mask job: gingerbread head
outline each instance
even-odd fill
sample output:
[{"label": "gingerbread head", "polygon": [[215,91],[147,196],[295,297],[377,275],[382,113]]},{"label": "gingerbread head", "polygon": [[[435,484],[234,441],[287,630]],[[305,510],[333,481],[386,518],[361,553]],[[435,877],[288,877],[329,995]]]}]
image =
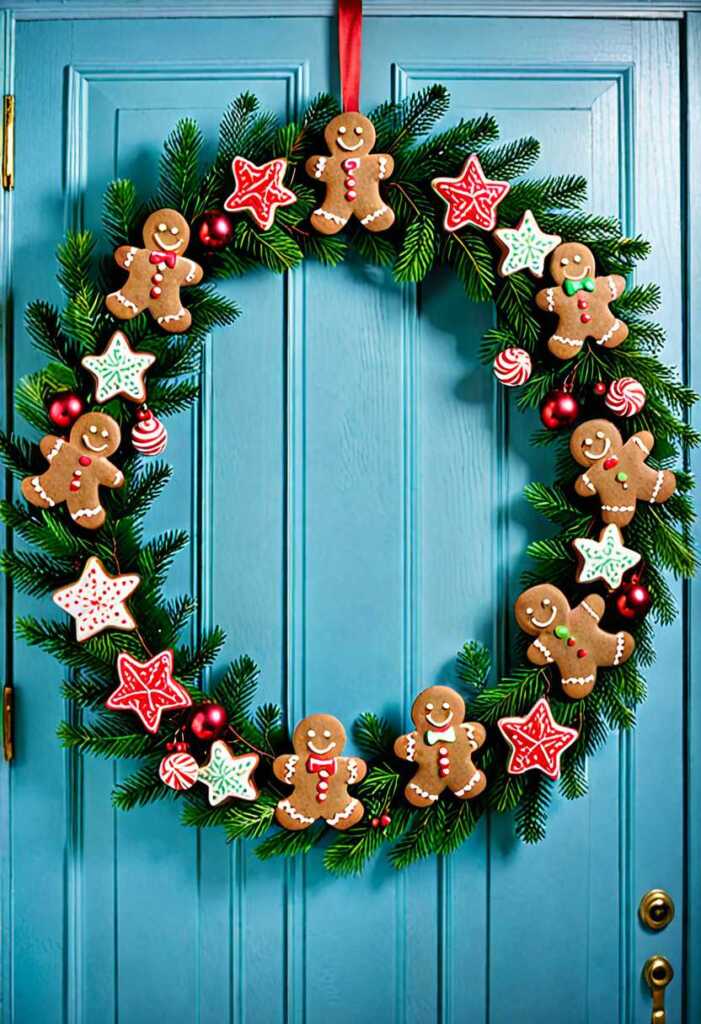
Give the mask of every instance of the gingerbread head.
[{"label": "gingerbread head", "polygon": [[150,213],[143,226],[144,249],[133,246],[120,246],[113,255],[118,265],[128,272],[128,279],[121,288],[106,297],[106,306],[113,315],[123,320],[131,319],[147,309],[160,326],[169,333],[179,333],[187,330],[191,323],[191,314],[182,304],[180,294],[181,287],[199,283],[203,275],[202,267],[184,254],[190,240],[190,229],[186,219],[177,211],[166,208]]},{"label": "gingerbread head", "polygon": [[588,595],[576,608],[571,608],[565,595],[556,587],[550,584],[538,584],[522,593],[515,603],[515,617],[521,629],[529,635],[536,637],[526,654],[532,663],[541,666],[555,664],[559,671],[564,692],[574,700],[588,696],[596,682],[598,666],[618,666],[629,658],[634,648],[634,638],[626,632],[610,633],[602,629],[599,623],[605,609],[605,601],[597,594]]},{"label": "gingerbread head", "polygon": [[405,798],[415,806],[424,807],[433,804],[447,787],[460,799],[469,799],[478,795],[486,787],[486,777],[473,764],[472,755],[485,741],[486,733],[482,725],[476,722],[464,722],[465,702],[458,692],[444,685],[435,685],[421,692],[414,701],[411,714],[416,730],[397,739],[394,745],[395,754],[402,759],[417,764],[417,770],[405,789]]},{"label": "gingerbread head", "polygon": [[595,345],[610,348],[619,346],[628,335],[627,325],[613,314],[609,308],[610,304],[624,292],[626,285],[625,279],[619,275],[596,276],[595,256],[587,246],[577,242],[566,242],[557,246],[550,257],[549,268],[554,284],[536,293],[536,303],[540,308],[558,317],[558,323],[548,342],[549,351],[559,359],[569,359],[578,354],[586,339],[593,339]]},{"label": "gingerbread head", "polygon": [[602,521],[624,527],[634,518],[638,499],[652,504],[665,502],[675,492],[676,482],[674,474],[666,470],[656,470],[648,466],[646,461],[654,446],[654,436],[647,430],[635,434],[624,443],[617,427],[606,419],[587,421],[576,428],[570,439],[570,452],[577,463],[587,469],[575,481],[575,491],[582,497],[599,497]]},{"label": "gingerbread head", "polygon": [[320,817],[332,827],[343,830],[349,828],[363,817],[364,809],[362,803],[350,795],[347,787],[363,779],[367,769],[366,763],[358,757],[341,757],[346,741],[346,733],[340,721],[329,714],[311,714],[298,723],[292,737],[293,753],[277,757],[273,765],[274,776],[294,788],[289,797],[280,800],[276,809],[276,819],[285,829],[298,830],[307,828]]},{"label": "gingerbread head", "polygon": [[389,154],[375,154],[371,152],[376,140],[375,127],[368,118],[357,112],[345,112],[333,118],[325,127],[324,136],[330,154],[309,157],[305,166],[310,177],[326,185],[326,193],[323,203],[311,214],[311,223],[320,233],[333,234],[341,230],[351,217],[355,216],[362,226],[373,232],[386,230],[394,221],[394,213],[380,194],[379,183],[391,176],[394,166],[393,157]]},{"label": "gingerbread head", "polygon": [[92,411],[82,415],[73,424],[68,440],[48,434],[40,441],[40,450],[49,463],[48,469],[42,474],[25,478],[22,483],[22,493],[31,504],[43,508],[51,508],[65,501],[73,522],[87,529],[95,529],[103,524],[106,514],[100,500],[99,485],[112,488],[121,487],[125,480],[121,471],[108,460],[117,450],[121,441],[120,428],[116,421],[106,414]]}]

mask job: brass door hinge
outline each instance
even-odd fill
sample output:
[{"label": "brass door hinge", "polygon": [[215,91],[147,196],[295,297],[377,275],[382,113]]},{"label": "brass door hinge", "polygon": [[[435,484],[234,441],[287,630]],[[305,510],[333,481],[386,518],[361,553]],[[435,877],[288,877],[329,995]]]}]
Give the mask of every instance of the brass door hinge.
[{"label": "brass door hinge", "polygon": [[14,189],[15,179],[14,169],[15,157],[14,145],[15,125],[15,95],[5,95],[3,102],[3,141],[2,164],[2,184],[3,190],[8,191]]},{"label": "brass door hinge", "polygon": [[2,701],[3,748],[4,759],[8,762],[12,761],[14,756],[13,730],[14,690],[13,686],[5,686],[3,690]]}]

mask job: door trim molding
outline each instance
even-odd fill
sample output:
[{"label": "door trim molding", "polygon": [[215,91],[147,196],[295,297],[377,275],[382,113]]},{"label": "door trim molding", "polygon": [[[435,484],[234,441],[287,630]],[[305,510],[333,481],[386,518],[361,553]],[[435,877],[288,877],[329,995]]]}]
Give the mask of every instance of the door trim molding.
[{"label": "door trim molding", "polygon": [[[70,4],[57,0],[0,0],[0,9],[10,10],[17,20],[56,20],[138,18],[163,18],[163,5],[152,0],[71,0]],[[186,0],[168,10],[168,18],[209,17],[243,18],[278,17],[334,17],[336,9],[336,0],[297,0],[292,11],[288,0]],[[561,0],[431,0],[430,17],[514,17],[581,18],[580,12]],[[688,12],[701,12],[701,0],[591,0],[586,9],[586,18],[682,19]],[[367,17],[427,17],[426,0],[365,0],[364,12]]]}]

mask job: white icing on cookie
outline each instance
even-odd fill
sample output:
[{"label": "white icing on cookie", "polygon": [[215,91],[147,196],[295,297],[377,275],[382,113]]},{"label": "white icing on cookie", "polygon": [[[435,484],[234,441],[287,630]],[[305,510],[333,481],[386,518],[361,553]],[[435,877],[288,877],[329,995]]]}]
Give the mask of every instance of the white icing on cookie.
[{"label": "white icing on cookie", "polygon": [[53,460],[56,456],[65,443],[63,439],[57,438],[55,443],[50,451],[46,457],[49,462]]},{"label": "white icing on cookie", "polygon": [[547,308],[548,312],[554,312],[554,287],[550,287],[546,290],[546,294]]},{"label": "white icing on cookie", "polygon": [[544,656],[549,663],[552,663],[553,659],[552,655],[550,651],[544,643],[539,638],[534,641],[534,647],[540,651]]},{"label": "white icing on cookie", "polygon": [[632,439],[635,444],[647,455],[650,456],[650,450],[648,449],[637,435],[634,435]]},{"label": "white icing on cookie", "polygon": [[651,504],[655,502],[663,483],[664,477],[664,471],[658,471],[656,481],[649,502]]},{"label": "white icing on cookie", "polygon": [[427,799],[433,802],[439,799],[437,794],[432,794],[423,789],[417,784],[414,782],[409,783],[409,788],[414,790],[422,799]]},{"label": "white icing on cookie", "polygon": [[127,270],[130,267],[133,261],[134,257],[138,250],[136,247],[130,247],[129,251],[125,257],[124,262],[124,266]]},{"label": "white icing on cookie", "polygon": [[621,632],[616,635],[616,650],[613,665],[618,666],[624,653],[625,643],[625,634]]},{"label": "white icing on cookie", "polygon": [[110,297],[116,298],[119,303],[127,308],[132,310],[136,313],[138,313],[138,309],[135,303],[125,297],[121,291],[113,292]]},{"label": "white icing on cookie", "polygon": [[31,482],[33,488],[42,499],[51,507],[55,507],[55,502],[42,487],[38,477],[35,476]]},{"label": "white icing on cookie", "polygon": [[102,506],[98,505],[97,507],[81,509],[71,513],[72,520],[76,521],[82,518],[91,518],[96,516],[103,511]]},{"label": "white icing on cookie", "polygon": [[190,265],[190,269],[185,279],[186,283],[191,281],[195,278],[197,269],[197,264],[193,261],[186,257],[181,257]]},{"label": "white icing on cookie", "polygon": [[325,169],[327,161],[327,158],[323,156],[320,156],[317,161],[315,165],[314,174],[315,178],[319,179],[322,175]]},{"label": "white icing on cookie", "polygon": [[612,276],[608,276],[607,281],[612,301],[617,297],[617,290],[615,282]]},{"label": "white icing on cookie", "polygon": [[386,175],[386,171],[387,163],[386,157],[381,156],[379,159],[379,176],[380,180],[384,179]]},{"label": "white icing on cookie", "polygon": [[413,732],[407,735],[407,746],[406,759],[413,762],[415,758],[416,746],[416,734],[417,733]]},{"label": "white icing on cookie", "polygon": [[586,487],[591,491],[595,493],[596,489],[589,477],[588,473],[584,473],[581,478]]},{"label": "white icing on cookie", "polygon": [[582,601],[581,606],[597,623],[600,621],[600,617],[586,601]]},{"label": "white icing on cookie", "polygon": [[358,803],[357,799],[352,798],[344,810],[337,812],[332,818],[328,819],[328,824],[334,828],[341,820],[347,820],[353,813]]},{"label": "white icing on cookie", "polygon": [[621,323],[617,320],[615,320],[609,331],[605,333],[602,337],[596,340],[596,345],[603,345],[611,339],[621,327]]},{"label": "white icing on cookie", "polygon": [[293,806],[289,799],[286,799],[279,802],[278,809],[285,813],[293,820],[308,824],[312,824],[315,819],[304,815]]},{"label": "white icing on cookie", "polygon": [[635,511],[634,506],[622,506],[602,504],[601,508],[604,511],[608,511],[614,513],[625,513]]},{"label": "white icing on cookie", "polygon": [[482,777],[480,771],[476,770],[473,776],[465,786],[455,792],[455,796],[460,797],[467,792],[469,792],[478,784]]},{"label": "white icing on cookie", "polygon": [[380,217],[387,211],[387,207],[384,205],[379,208],[361,219],[360,223],[364,226]]},{"label": "white icing on cookie", "polygon": [[578,339],[573,339],[558,335],[553,335],[551,339],[567,346],[575,348],[581,348],[583,344],[583,341]]},{"label": "white icing on cookie", "polygon": [[594,682],[595,678],[593,674],[583,677],[568,677],[562,679],[562,684],[566,685],[585,686]]},{"label": "white icing on cookie", "polygon": [[284,782],[290,784],[292,783],[296,765],[299,759],[298,755],[291,755],[285,763],[285,771]]},{"label": "white icing on cookie", "polygon": [[342,226],[347,222],[348,218],[344,218],[322,208],[319,208],[314,211],[314,215],[320,216],[327,220],[332,221]]},{"label": "white icing on cookie", "polygon": [[348,760],[348,785],[352,784],[356,782],[358,777],[358,765],[356,760],[352,758]]},{"label": "white icing on cookie", "polygon": [[157,322],[160,324],[169,323],[167,322],[176,321],[181,319],[186,315],[186,311],[182,306],[177,314],[170,314],[162,316],[157,318]]}]

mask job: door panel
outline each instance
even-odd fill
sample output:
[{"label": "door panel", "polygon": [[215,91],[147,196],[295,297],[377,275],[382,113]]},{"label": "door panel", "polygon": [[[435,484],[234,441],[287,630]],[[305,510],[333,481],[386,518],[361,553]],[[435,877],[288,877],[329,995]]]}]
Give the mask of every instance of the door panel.
[{"label": "door panel", "polygon": [[[681,913],[661,942],[640,932],[634,908],[646,887],[665,885],[682,902],[682,624],[658,633],[658,656],[636,737],[612,738],[590,767],[591,796],[572,804],[555,799],[547,842],[533,849],[515,843],[508,819],[486,822],[452,860],[423,862],[400,876],[380,860],[360,880],[334,880],[323,872],[320,850],[303,862],[259,864],[250,846],[226,846],[221,835],[184,830],[170,801],[128,814],[112,811],[108,793],[123,769],[62,752],[53,734],[64,713],[56,663],[17,642],[11,651],[18,701],[18,755],[10,776],[13,944],[6,1021],[151,1021],[159,1016],[210,1022],[460,1022],[563,1021],[644,1020],[650,1004],[638,976],[645,957],[659,949],[681,968]],[[292,722],[307,710],[330,710],[349,724],[362,710],[377,709],[403,728],[416,689],[451,678],[453,654],[468,636],[487,642],[505,668],[504,643],[527,540],[544,532],[520,495],[524,482],[553,477],[550,457],[529,448],[524,421],[478,360],[477,347],[492,310],[468,304],[454,280],[439,273],[418,290],[397,287],[386,273],[352,261],[332,272],[311,263],[283,279],[260,272],[224,286],[245,311],[236,327],[217,331],[206,351],[199,410],[169,422],[175,479],[151,516],[153,530],[189,524],[193,545],[172,576],[173,593],[191,589],[200,596],[202,625],[220,622],[229,634],[225,657],[248,651],[263,668],[261,698],[282,701]],[[17,167],[12,254],[14,321],[7,373],[16,377],[40,365],[22,327],[22,308],[34,297],[58,298],[51,253],[66,226],[98,227],[104,185],[114,176],[132,176],[146,193],[155,182],[161,141],[181,115],[196,117],[213,147],[220,113],[234,93],[249,88],[282,117],[290,117],[314,92],[335,87],[332,23],[323,18],[200,20],[19,22],[16,33]],[[661,282],[671,361],[681,358],[678,30],[676,23],[591,20],[369,18],[365,30],[363,106],[444,80],[453,94],[450,119],[492,111],[506,140],[531,132],[543,142],[536,173],[584,173],[591,181],[591,209],[621,215],[626,231],[651,237],[656,250],[636,279]],[[49,614],[47,606],[17,594],[7,614]],[[671,1022],[681,1021],[681,975],[668,992]]]}]

